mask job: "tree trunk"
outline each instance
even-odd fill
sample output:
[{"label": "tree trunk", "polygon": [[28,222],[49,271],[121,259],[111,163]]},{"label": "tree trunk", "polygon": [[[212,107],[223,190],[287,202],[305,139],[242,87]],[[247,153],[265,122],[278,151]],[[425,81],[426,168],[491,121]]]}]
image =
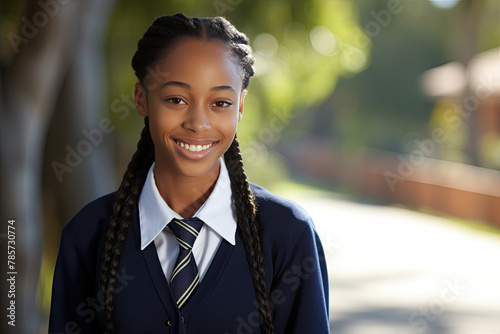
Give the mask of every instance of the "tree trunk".
[{"label": "tree trunk", "polygon": [[[467,66],[472,57],[477,53],[478,27],[480,19],[485,8],[485,3],[483,2],[468,0],[464,0],[459,4],[462,10],[462,14],[458,23],[459,27],[456,31],[458,32],[456,43],[457,56],[457,60]],[[467,130],[467,134],[468,140],[466,144],[465,150],[469,159],[470,164],[479,165],[479,153],[480,149],[479,145],[478,118],[479,109],[470,101],[477,101],[475,95],[470,86],[470,81],[467,77],[467,85],[460,102],[465,113],[464,120]]]},{"label": "tree trunk", "polygon": [[[84,71],[92,66],[92,62],[86,63],[81,57],[92,57],[100,50],[93,47],[86,53],[78,52],[79,38],[98,35],[89,31],[102,28],[101,24],[80,15],[85,8],[90,8],[99,2],[104,3],[110,2],[93,0],[85,1],[63,0],[30,0],[26,6],[27,10],[22,19],[17,38],[18,44],[12,44],[17,53],[12,64],[2,71],[0,102],[0,144],[1,200],[0,214],[2,222],[1,254],[7,254],[7,223],[9,219],[15,220],[15,268],[7,268],[7,262],[5,258],[0,262],[1,273],[15,272],[15,298],[7,297],[6,289],[2,289],[1,299],[4,310],[15,300],[15,327],[8,324],[5,318],[0,325],[0,333],[38,333],[40,329],[40,313],[37,306],[36,293],[41,260],[42,236],[41,181],[43,165],[43,156],[48,126],[50,121],[65,78],[68,83],[74,82],[75,75],[84,75],[74,71],[82,62],[88,64],[82,67]],[[90,106],[93,110],[78,110],[74,126],[80,129],[86,128],[87,124],[77,126],[76,122],[82,119],[81,115],[86,112],[90,115],[99,112],[99,106]],[[89,88],[88,80],[84,80],[85,88],[64,88],[71,91]],[[94,98],[91,90],[86,97],[91,102]],[[75,108],[65,108],[64,113],[71,114]],[[108,18],[98,14],[98,18]],[[82,43],[90,48],[90,43]],[[82,163],[82,170],[86,167]],[[86,186],[94,184],[89,182]]]},{"label": "tree trunk", "polygon": [[[86,203],[114,189],[114,169],[112,164],[111,135],[113,125],[104,127],[108,122],[109,105],[105,102],[108,94],[107,90],[104,42],[106,27],[114,0],[92,0],[87,2],[79,22],[81,28],[75,50],[52,120],[47,139],[44,182],[45,187],[44,196],[50,196],[53,212],[59,223],[63,225]],[[75,151],[79,162],[68,166],[68,153]],[[65,166],[63,171],[57,169]]]}]

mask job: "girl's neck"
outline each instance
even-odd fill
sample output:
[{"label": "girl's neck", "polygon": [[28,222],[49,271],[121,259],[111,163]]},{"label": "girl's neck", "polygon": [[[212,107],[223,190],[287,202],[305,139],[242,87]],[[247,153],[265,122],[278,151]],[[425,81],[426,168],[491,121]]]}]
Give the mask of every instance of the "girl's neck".
[{"label": "girl's neck", "polygon": [[170,170],[156,164],[154,168],[155,183],[161,196],[168,206],[182,217],[187,218],[192,217],[208,198],[212,191],[218,178],[220,167],[220,161],[215,166],[204,175],[199,177],[186,177],[182,175],[175,174]]}]

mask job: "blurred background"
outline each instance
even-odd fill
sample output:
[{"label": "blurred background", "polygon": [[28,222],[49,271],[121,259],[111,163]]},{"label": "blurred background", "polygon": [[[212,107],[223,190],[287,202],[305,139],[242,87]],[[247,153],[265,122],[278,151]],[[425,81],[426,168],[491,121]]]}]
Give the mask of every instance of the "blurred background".
[{"label": "blurred background", "polygon": [[[312,215],[326,251],[330,278],[330,317],[332,333],[373,333],[500,334],[500,241],[500,0],[265,0],[163,1],[101,0],[0,0],[0,82],[1,252],[7,253],[7,220],[16,220],[16,327],[8,326],[3,315],[0,333],[47,333],[52,277],[62,228],[81,207],[93,199],[115,190],[135,149],[143,123],[133,104],[133,87],[136,81],[130,62],[138,41],[154,17],[181,12],[194,17],[223,15],[250,38],[256,60],[256,77],[252,79],[238,133],[249,179],[301,204]],[[2,308],[8,304],[6,289],[2,288]],[[2,278],[8,271],[6,259],[1,261]]]}]

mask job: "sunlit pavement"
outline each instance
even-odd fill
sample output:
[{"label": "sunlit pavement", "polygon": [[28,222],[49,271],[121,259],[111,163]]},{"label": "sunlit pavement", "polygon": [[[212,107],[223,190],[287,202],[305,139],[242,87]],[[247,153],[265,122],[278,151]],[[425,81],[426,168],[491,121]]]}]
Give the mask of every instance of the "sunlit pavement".
[{"label": "sunlit pavement", "polygon": [[307,210],[313,219],[324,246],[328,264],[330,291],[330,315],[332,334],[411,334],[415,333],[444,334],[500,334],[500,236],[463,227],[441,218],[397,208],[354,203],[323,193],[297,191],[280,194],[295,201]]}]

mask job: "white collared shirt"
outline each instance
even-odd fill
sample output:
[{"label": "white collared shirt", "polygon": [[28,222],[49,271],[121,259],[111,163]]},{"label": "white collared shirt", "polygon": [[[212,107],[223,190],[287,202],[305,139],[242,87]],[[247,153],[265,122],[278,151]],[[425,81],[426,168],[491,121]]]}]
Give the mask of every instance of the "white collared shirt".
[{"label": "white collared shirt", "polygon": [[[203,279],[223,238],[234,246],[237,222],[236,214],[234,208],[228,171],[222,158],[220,158],[220,172],[214,188],[206,201],[194,215],[205,223],[202,228],[193,246],[193,255],[197,265],[201,280]],[[182,219],[182,217],[170,208],[160,195],[154,179],[154,162],[149,171],[139,199],[139,211],[141,242],[141,250],[144,250],[153,240],[165,276],[169,282],[179,251],[179,246],[174,234],[167,226],[173,218]]]}]

